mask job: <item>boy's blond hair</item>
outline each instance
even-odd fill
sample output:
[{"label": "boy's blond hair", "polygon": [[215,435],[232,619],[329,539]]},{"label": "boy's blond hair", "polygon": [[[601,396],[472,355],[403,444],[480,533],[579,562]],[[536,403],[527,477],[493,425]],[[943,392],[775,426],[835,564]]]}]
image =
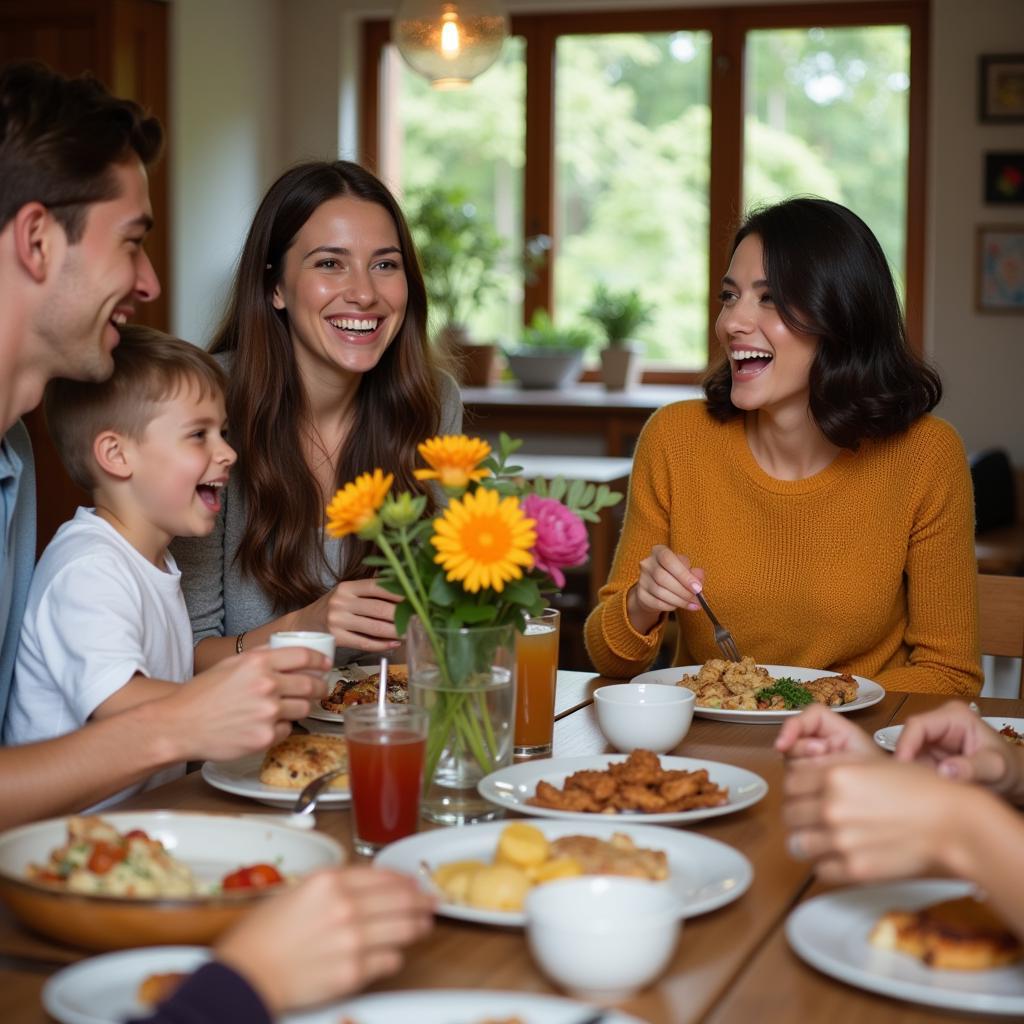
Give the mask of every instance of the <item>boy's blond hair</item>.
[{"label": "boy's blond hair", "polygon": [[104,382],[85,382],[57,379],[50,381],[44,394],[44,408],[49,431],[66,470],[74,482],[90,492],[97,486],[96,466],[92,451],[94,441],[102,431],[111,430],[137,441],[142,439],[161,402],[171,399],[187,386],[197,387],[204,398],[225,394],[226,378],[221,366],[205,351],[192,344],[145,326],[129,324],[120,328],[120,342],[113,351],[114,369],[112,376]]}]

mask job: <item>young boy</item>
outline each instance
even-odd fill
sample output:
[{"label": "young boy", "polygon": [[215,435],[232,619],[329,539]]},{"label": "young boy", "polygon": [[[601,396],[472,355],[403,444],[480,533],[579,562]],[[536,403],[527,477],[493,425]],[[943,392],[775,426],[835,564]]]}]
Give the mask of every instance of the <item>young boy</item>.
[{"label": "young boy", "polygon": [[[16,661],[14,686],[4,731],[4,742],[18,744],[58,736],[146,701],[162,697],[193,676],[192,630],[180,586],[180,574],[167,546],[175,536],[203,536],[212,530],[221,506],[220,496],[236,455],[225,439],[224,374],[216,362],[198,347],[140,326],[125,326],[113,355],[115,370],[110,380],[95,384],[56,379],[48,386],[45,399],[48,424],[59,453],[72,479],[91,493],[95,508],[79,508],[74,518],[60,528],[40,559],[30,588]],[[103,807],[182,774],[185,765],[174,765],[103,802]]]}]

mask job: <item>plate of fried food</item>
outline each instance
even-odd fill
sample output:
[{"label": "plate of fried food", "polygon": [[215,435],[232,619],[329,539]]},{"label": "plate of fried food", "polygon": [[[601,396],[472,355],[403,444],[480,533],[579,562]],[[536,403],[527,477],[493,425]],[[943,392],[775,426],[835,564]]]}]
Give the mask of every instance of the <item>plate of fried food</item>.
[{"label": "plate of fried food", "polygon": [[892,997],[963,1012],[1024,1016],[1024,968],[1021,945],[991,904],[977,897],[967,882],[919,880],[873,886],[855,887],[827,893],[801,904],[786,920],[786,937],[796,953],[815,968],[846,983]]},{"label": "plate of fried food", "polygon": [[[980,719],[1005,738],[1007,742],[1013,745],[1024,746],[1024,719],[993,716]],[[895,751],[899,737],[903,729],[903,725],[894,725],[877,730],[874,734],[874,739],[877,744],[884,749],[891,752]]]},{"label": "plate of fried food", "polygon": [[[379,687],[379,672],[373,672],[356,664],[330,671],[328,677],[329,693],[315,705],[307,717],[319,721],[338,723],[344,722],[344,714],[348,707],[358,704],[377,703]],[[390,703],[408,704],[409,700],[408,666],[399,664],[388,666],[386,700]]]},{"label": "plate of fried food", "polygon": [[796,714],[812,703],[825,704],[837,712],[846,713],[873,706],[883,699],[885,691],[879,684],[863,677],[784,665],[758,665],[752,658],[744,657],[739,663],[713,658],[701,666],[695,665],[653,670],[634,677],[631,682],[686,686],[697,694],[694,716],[716,720],[748,723],[775,724]]},{"label": "plate of fried food", "polygon": [[652,826],[605,820],[575,824],[528,818],[509,823],[491,822],[464,829],[442,829],[422,832],[387,846],[374,860],[376,865],[418,877],[426,890],[439,897],[437,914],[483,924],[524,926],[524,901],[531,888],[557,879],[585,875],[615,875],[638,878],[664,884],[666,900],[677,902],[681,920],[716,909],[742,896],[752,882],[753,870],[749,860],[730,846],[698,834]]},{"label": "plate of fried food", "polygon": [[[255,800],[273,807],[292,807],[302,789],[317,777],[335,769],[348,767],[348,752],[345,739],[335,735],[293,734],[276,744],[263,754],[255,754],[224,762],[205,762],[202,767],[202,777],[208,784],[225,792]],[[318,798],[318,807],[336,806],[350,802],[349,778],[347,773],[333,780]]]},{"label": "plate of fried food", "polygon": [[742,768],[718,762],[655,754],[646,750],[635,750],[629,754],[539,759],[516,764],[493,772],[480,781],[477,789],[485,799],[504,809],[530,815],[578,821],[608,820],[633,821],[645,824],[690,823],[739,811],[760,801],[769,790],[766,781],[758,775]]}]

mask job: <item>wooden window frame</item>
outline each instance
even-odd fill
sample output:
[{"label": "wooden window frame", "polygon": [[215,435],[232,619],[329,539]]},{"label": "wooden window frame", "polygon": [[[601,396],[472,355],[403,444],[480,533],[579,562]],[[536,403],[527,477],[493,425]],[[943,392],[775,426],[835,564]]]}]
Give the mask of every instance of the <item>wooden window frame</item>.
[{"label": "wooden window frame", "polygon": [[[709,254],[708,352],[710,358],[720,278],[731,236],[742,212],[744,39],[748,30],[905,24],[910,30],[910,85],[908,99],[908,136],[905,271],[905,305],[909,340],[915,351],[923,352],[926,207],[927,110],[930,0],[858,0],[823,5],[797,4],[619,11],[511,15],[510,33],[524,37],[526,48],[524,234],[554,236],[554,151],[555,48],[558,36],[631,32],[709,31],[712,36],[710,99],[711,113],[708,250]],[[359,140],[361,161],[372,168],[378,165],[381,72],[384,47],[390,42],[390,22],[383,20],[363,21]],[[551,308],[553,259],[524,288],[524,321],[538,308]],[[645,383],[698,383],[704,371],[652,370],[644,372]]]}]

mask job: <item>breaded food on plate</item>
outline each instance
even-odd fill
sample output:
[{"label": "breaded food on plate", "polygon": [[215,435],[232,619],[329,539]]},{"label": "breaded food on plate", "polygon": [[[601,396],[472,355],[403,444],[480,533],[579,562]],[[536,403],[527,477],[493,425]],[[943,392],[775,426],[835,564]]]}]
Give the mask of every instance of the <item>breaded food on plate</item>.
[{"label": "breaded food on plate", "polygon": [[937,903],[917,911],[892,910],[882,916],[871,931],[868,941],[876,947],[914,956],[930,967],[953,970],[986,970],[1006,965],[1019,959],[1022,951],[1020,942],[987,901],[968,896]]},{"label": "breaded food on plate", "polygon": [[[312,734],[297,734],[288,737],[266,751],[259,775],[259,781],[267,785],[281,788],[300,789],[319,776],[337,768],[348,769],[348,754],[346,742],[342,737]],[[331,789],[347,789],[349,785],[347,771],[329,784]]]}]

